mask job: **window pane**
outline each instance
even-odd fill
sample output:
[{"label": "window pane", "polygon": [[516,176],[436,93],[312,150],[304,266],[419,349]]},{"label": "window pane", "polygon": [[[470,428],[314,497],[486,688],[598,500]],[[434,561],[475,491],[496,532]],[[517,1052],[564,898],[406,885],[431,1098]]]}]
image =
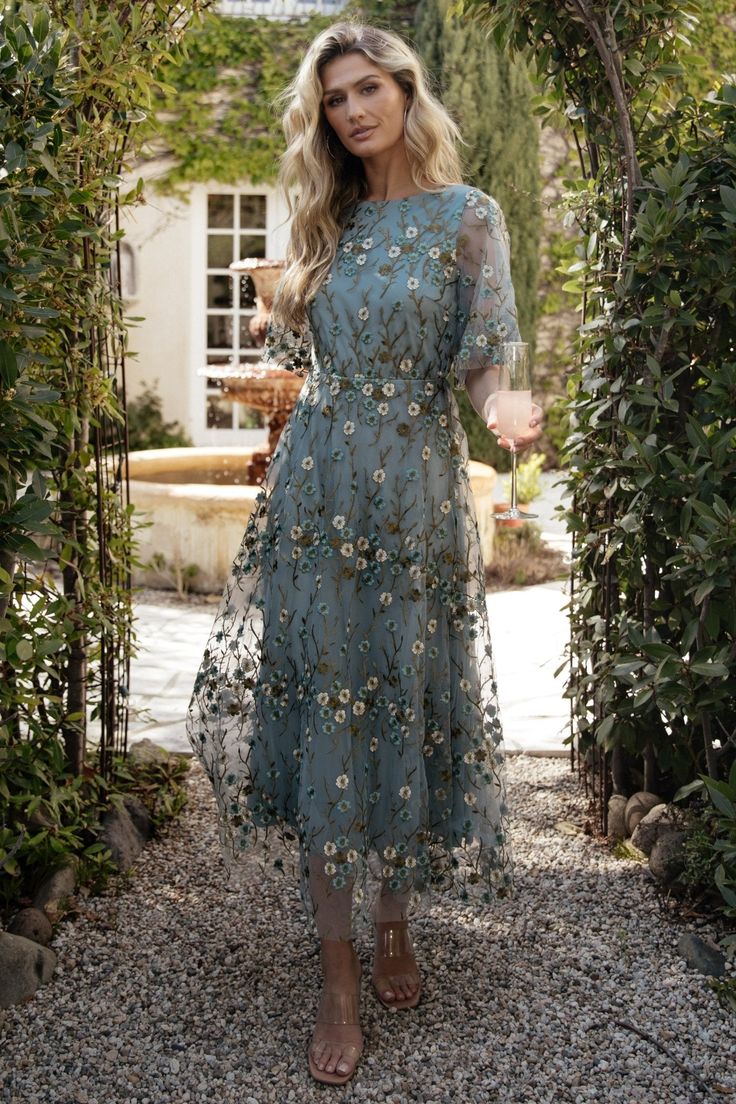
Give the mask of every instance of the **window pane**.
[{"label": "window pane", "polygon": [[249,309],[254,308],[256,304],[255,287],[250,276],[246,275],[240,277],[240,305],[241,309]]},{"label": "window pane", "polygon": [[[233,355],[228,356],[221,353],[208,353],[206,359],[207,365],[211,365],[219,367],[231,367],[234,361]],[[216,380],[207,380],[207,388],[220,387],[220,382]]]},{"label": "window pane", "polygon": [[208,258],[207,263],[209,268],[227,268],[233,260],[233,237],[229,234],[224,234],[216,235],[212,234],[208,236]]},{"label": "window pane", "polygon": [[232,346],[233,326],[233,320],[232,315],[208,315],[207,320],[207,346],[210,348],[220,348]]},{"label": "window pane", "polygon": [[266,229],[266,197],[262,195],[244,195],[240,197],[240,224],[241,228],[262,229]]},{"label": "window pane", "polygon": [[250,257],[265,258],[265,236],[261,235],[254,235],[240,234],[240,260]]},{"label": "window pane", "polygon": [[207,428],[226,429],[231,429],[233,426],[233,403],[222,398],[218,395],[207,395]]},{"label": "window pane", "polygon": [[236,415],[238,428],[242,429],[253,428],[259,428],[264,424],[259,411],[239,402],[236,406]]},{"label": "window pane", "polygon": [[232,228],[234,224],[233,222],[234,208],[234,195],[208,195],[208,226],[211,228]]},{"label": "window pane", "polygon": [[232,308],[233,304],[233,281],[232,277],[222,274],[207,276],[207,306],[211,308],[217,307],[226,308]]}]

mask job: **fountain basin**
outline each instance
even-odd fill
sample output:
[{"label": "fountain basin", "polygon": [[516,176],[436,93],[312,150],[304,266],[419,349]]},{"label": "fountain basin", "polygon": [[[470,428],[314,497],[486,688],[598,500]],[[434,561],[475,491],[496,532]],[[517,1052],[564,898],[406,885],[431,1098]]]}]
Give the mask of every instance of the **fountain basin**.
[{"label": "fountain basin", "polygon": [[[149,566],[134,568],[133,584],[214,594],[222,591],[259,490],[259,485],[245,482],[245,472],[252,456],[260,446],[213,447],[157,449],[134,452],[129,455],[130,500],[148,526],[137,530],[139,561]],[[483,560],[491,562],[495,522],[491,519],[496,481],[496,469],[476,461],[470,461],[469,474],[476,506]]]}]

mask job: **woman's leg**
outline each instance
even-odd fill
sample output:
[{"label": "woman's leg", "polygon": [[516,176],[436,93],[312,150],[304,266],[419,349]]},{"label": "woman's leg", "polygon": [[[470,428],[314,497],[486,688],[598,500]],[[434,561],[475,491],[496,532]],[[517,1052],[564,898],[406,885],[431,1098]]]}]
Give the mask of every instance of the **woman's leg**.
[{"label": "woman's leg", "polygon": [[315,923],[320,941],[321,961],[323,976],[323,991],[310,1049],[315,1065],[325,1072],[347,1074],[354,1068],[362,1046],[362,1032],[358,1022],[334,1022],[339,1020],[358,1021],[357,1011],[360,989],[360,964],[352,942],[352,882],[337,890],[331,883],[331,877],[324,873],[325,856],[316,855],[309,858],[309,887],[314,910]]},{"label": "woman's leg", "polygon": [[388,889],[387,881],[383,880],[373,911],[376,924],[376,935],[373,980],[384,1001],[389,1002],[412,1000],[421,984],[406,921],[409,891],[398,893]]}]

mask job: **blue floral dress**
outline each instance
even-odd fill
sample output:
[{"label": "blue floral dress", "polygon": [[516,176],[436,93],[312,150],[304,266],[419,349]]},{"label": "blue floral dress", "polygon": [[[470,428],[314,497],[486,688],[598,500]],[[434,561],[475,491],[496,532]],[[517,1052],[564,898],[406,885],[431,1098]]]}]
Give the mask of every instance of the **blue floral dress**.
[{"label": "blue floral dress", "polygon": [[221,855],[234,885],[251,855],[297,875],[307,917],[315,918],[310,882],[316,866],[334,889],[352,888],[352,922],[368,922],[380,888],[405,896],[409,917],[425,912],[433,891],[443,891],[482,909],[513,890],[503,746],[485,598],[484,569],[468,468],[468,449],[451,382],[491,387],[502,340],[519,340],[506,230],[499,204],[478,188],[458,184],[400,199],[357,202],[348,210],[333,266],[308,308],[309,326],[302,334],[270,324],[263,357],[307,377],[263,480],[228,579],[196,680],[187,717],[187,735],[216,792]]}]

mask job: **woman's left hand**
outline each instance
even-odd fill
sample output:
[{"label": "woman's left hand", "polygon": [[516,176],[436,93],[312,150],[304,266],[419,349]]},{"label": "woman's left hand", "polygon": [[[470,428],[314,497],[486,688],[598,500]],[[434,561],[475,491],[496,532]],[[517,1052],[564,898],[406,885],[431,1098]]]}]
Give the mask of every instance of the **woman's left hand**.
[{"label": "woman's left hand", "polygon": [[[497,434],[497,441],[500,446],[510,451],[522,452],[531,446],[542,434],[541,424],[543,420],[543,411],[538,404],[532,402],[532,417],[529,423],[529,430],[512,441],[503,435]],[[497,424],[495,414],[492,410],[490,419],[487,424],[488,428],[495,433]]]}]

